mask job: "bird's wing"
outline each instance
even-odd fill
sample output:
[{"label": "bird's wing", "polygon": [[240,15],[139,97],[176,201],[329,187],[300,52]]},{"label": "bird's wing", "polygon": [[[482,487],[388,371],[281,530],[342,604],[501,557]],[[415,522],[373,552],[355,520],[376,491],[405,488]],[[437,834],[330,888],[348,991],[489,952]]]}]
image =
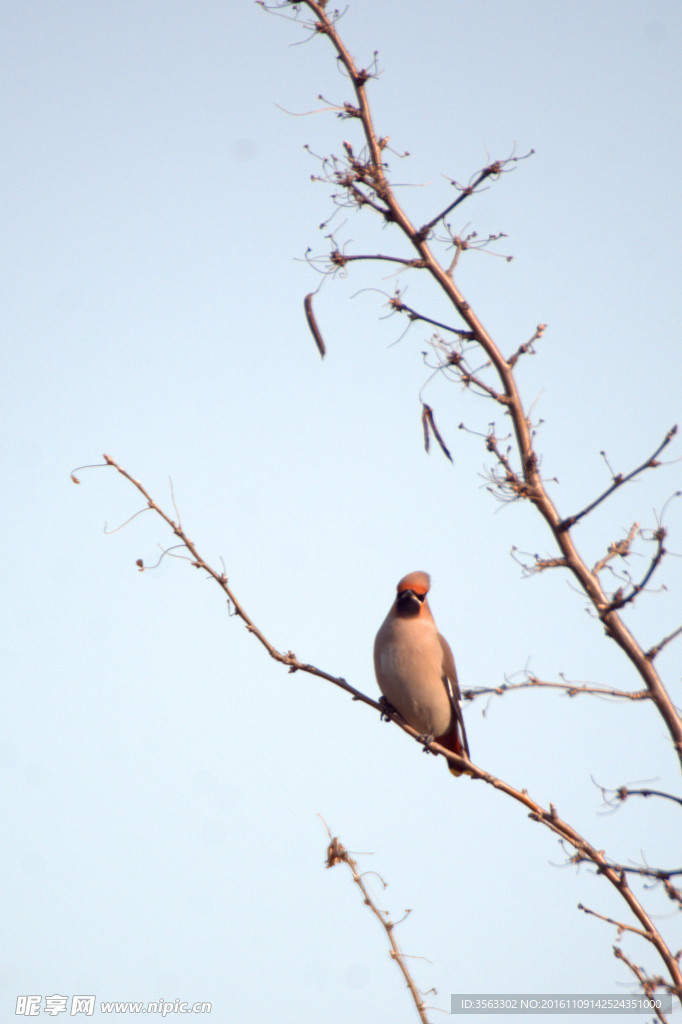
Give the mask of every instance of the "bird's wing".
[{"label": "bird's wing", "polygon": [[460,728],[462,746],[468,758],[470,758],[468,744],[461,707],[461,696],[457,676],[453,653],[448,643],[443,636],[439,634],[442,656],[443,681],[448,693],[455,717]]}]

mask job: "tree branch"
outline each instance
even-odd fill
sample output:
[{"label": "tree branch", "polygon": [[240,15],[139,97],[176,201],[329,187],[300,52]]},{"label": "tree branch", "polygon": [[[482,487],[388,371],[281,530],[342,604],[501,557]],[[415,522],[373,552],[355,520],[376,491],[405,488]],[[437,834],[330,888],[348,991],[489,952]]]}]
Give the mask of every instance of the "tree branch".
[{"label": "tree branch", "polygon": [[[391,308],[398,312],[405,312],[411,321],[419,321],[427,323],[438,328],[457,335],[461,339],[473,340],[473,335],[470,331],[466,331],[452,327],[452,326],[419,313],[411,307],[402,302],[400,295],[398,294],[389,299],[389,304]],[[414,261],[414,265],[423,266],[422,261]]]},{"label": "tree branch", "polygon": [[[299,660],[292,651],[281,652],[274,646],[246,612],[230,586],[225,573],[219,573],[206,562],[182,526],[178,513],[176,521],[162,509],[142,484],[109,455],[104,455],[105,465],[113,468],[138,490],[146,502],[147,506],[161,517],[191,556],[190,563],[193,567],[204,571],[215,581],[226,595],[234,612],[274,660],[288,667],[290,672],[302,671],[330,682],[351,695],[353,699],[368,705],[393,721],[396,725],[431,752],[444,757],[472,779],[483,781],[525,807],[531,820],[541,823],[574,848],[576,861],[590,861],[617,891],[641,926],[637,931],[654,946],[670,974],[673,990],[682,998],[682,971],[677,960],[640,902],[629,886],[624,873],[615,871],[602,851],[598,850],[578,833],[571,825],[561,819],[552,803],[547,810],[528,795],[527,790],[519,790],[476,765],[463,755],[459,756],[435,742],[425,742],[425,738],[401,719],[350,685],[346,680]],[[145,571],[141,558],[137,563],[140,571]]]},{"label": "tree branch", "polygon": [[558,690],[571,698],[581,694],[589,694],[597,696],[629,700],[650,700],[651,696],[648,690],[630,691],[584,683],[580,684],[565,682],[543,681],[530,673],[526,673],[527,678],[523,682],[513,683],[508,680],[496,687],[477,687],[462,691],[462,698],[472,701],[480,696],[489,695],[502,695],[512,691],[533,688],[545,688]]},{"label": "tree branch", "polygon": [[423,261],[413,258],[404,258],[380,254],[345,254],[336,249],[331,252],[329,259],[333,266],[343,268],[347,263],[361,261],[385,261],[395,263],[410,268],[423,268]]},{"label": "tree branch", "polygon": [[634,601],[637,596],[644,590],[666,553],[664,542],[666,535],[666,531],[662,526],[653,533],[658,546],[644,575],[639,583],[631,583],[631,590],[627,593],[620,589],[615,593],[610,603],[610,608],[619,609]]},{"label": "tree branch", "polygon": [[630,796],[640,796],[643,798],[656,797],[674,802],[682,806],[682,797],[662,791],[651,789],[636,789],[630,788],[624,785],[613,790],[595,783],[599,785],[604,803],[615,809],[626,801]]},{"label": "tree branch", "polygon": [[[668,987],[661,977],[649,977],[640,966],[636,965],[633,961],[626,956],[620,948],[614,946],[614,954],[616,958],[622,960],[629,968],[634,975],[646,995],[652,998],[658,988],[663,988],[667,990]],[[652,1008],[662,1024],[668,1024],[668,1019],[664,1013],[653,1003]]]},{"label": "tree branch", "polygon": [[652,661],[666,645],[682,634],[682,625],[662,639],[659,643],[655,645],[646,652],[645,656],[647,659]]},{"label": "tree branch", "polygon": [[[538,510],[551,532],[559,549],[559,555],[594,607],[607,635],[621,648],[644,682],[669,732],[682,768],[682,720],[653,665],[653,658],[647,656],[618,613],[618,608],[605,592],[598,577],[589,567],[578,551],[571,535],[571,528],[610,493],[640,471],[656,464],[656,458],[676,433],[676,428],[671,429],[662,443],[648,460],[625,478],[616,478],[610,489],[574,517],[562,518],[548,493],[539,471],[539,460],[534,448],[532,428],[521,399],[513,373],[515,358],[507,360],[454,281],[449,270],[441,265],[427,242],[430,226],[445,215],[448,208],[421,228],[415,228],[396,197],[387,176],[382,153],[386,142],[375,130],[365,86],[373,74],[357,67],[336,29],[337,15],[327,13],[326,4],[315,0],[299,0],[313,15],[312,29],[329,40],[353,87],[356,102],[352,106],[352,116],[360,122],[366,145],[366,156],[357,157],[348,142],[344,144],[348,164],[346,172],[337,172],[336,183],[346,188],[351,200],[367,205],[367,195],[356,196],[358,181],[375,196],[373,203],[385,222],[394,223],[413,247],[424,268],[458,313],[472,337],[481,347],[495,370],[500,383],[499,393],[511,420],[521,471],[516,473],[496,448],[494,434],[488,440],[489,450],[495,454],[506,475],[495,484],[507,489],[510,497],[528,499]],[[500,172],[505,162],[496,161],[483,170],[490,176]]]},{"label": "tree branch", "polygon": [[561,529],[567,529],[575,524],[588,514],[618,489],[648,468],[654,468],[661,464],[657,460],[657,456],[666,448],[678,431],[678,426],[674,425],[667,433],[661,443],[652,454],[643,463],[626,475],[620,474],[614,475],[612,485],[608,488],[597,498],[577,514],[567,517],[561,524]]},{"label": "tree branch", "polygon": [[496,161],[482,169],[471,184],[467,186],[460,186],[453,184],[460,189],[461,194],[430,221],[422,226],[419,231],[419,235],[425,239],[438,222],[442,221],[453,210],[468,197],[473,194],[480,185],[489,178],[498,177],[505,171],[509,164],[514,164],[522,159],[526,159],[533,154],[533,149],[523,157],[510,157],[504,160]]},{"label": "tree branch", "polygon": [[391,947],[390,956],[397,964],[404,978],[415,1005],[421,1021],[425,1024],[429,1024],[426,1012],[426,1006],[406,964],[405,957],[395,937],[395,925],[386,912],[379,909],[365,884],[362,874],[359,870],[357,863],[351,856],[337,837],[332,837],[331,832],[325,822],[330,841],[327,851],[327,860],[326,867],[331,868],[344,861],[350,868],[354,883],[358,885],[364,897],[364,902],[380,922],[386,933]]}]

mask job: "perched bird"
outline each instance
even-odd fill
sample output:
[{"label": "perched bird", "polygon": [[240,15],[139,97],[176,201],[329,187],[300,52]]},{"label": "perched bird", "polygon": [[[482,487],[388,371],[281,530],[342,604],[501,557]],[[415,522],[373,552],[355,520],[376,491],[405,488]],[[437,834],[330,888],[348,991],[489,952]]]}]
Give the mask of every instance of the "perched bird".
[{"label": "perched bird", "polygon": [[[427,600],[431,580],[427,572],[417,571],[404,576],[397,585],[397,596],[375,639],[374,650],[375,673],[379,687],[386,700],[412,728],[428,739],[433,739],[456,754],[470,756],[460,704],[460,694],[453,655],[449,644],[438,631]],[[455,776],[462,773],[448,762],[449,769]]]}]

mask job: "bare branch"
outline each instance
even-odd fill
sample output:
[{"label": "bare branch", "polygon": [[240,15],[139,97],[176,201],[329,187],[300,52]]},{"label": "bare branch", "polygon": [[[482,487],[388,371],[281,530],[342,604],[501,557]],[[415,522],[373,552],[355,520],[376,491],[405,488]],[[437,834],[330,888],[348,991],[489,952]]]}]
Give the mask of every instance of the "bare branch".
[{"label": "bare branch", "polygon": [[654,538],[657,543],[656,551],[650,562],[649,567],[639,583],[633,584],[629,593],[625,593],[621,590],[617,591],[610,604],[610,609],[619,609],[624,607],[633,601],[646,587],[656,570],[659,566],[666,552],[664,545],[664,541],[667,534],[665,528],[659,527],[654,534]]},{"label": "bare branch", "polygon": [[631,796],[640,796],[644,798],[652,797],[656,797],[674,802],[682,806],[682,797],[662,791],[651,789],[636,789],[630,788],[624,785],[613,790],[595,783],[601,791],[605,804],[614,809],[621,805]]},{"label": "bare branch", "polygon": [[602,851],[593,846],[569,824],[560,818],[552,803],[547,810],[530,797],[526,790],[519,790],[476,765],[463,755],[457,755],[429,738],[420,735],[399,717],[348,684],[346,680],[299,660],[292,651],[280,652],[247,614],[228,583],[225,573],[219,573],[205,561],[178,521],[174,521],[154,500],[144,486],[110,456],[104,455],[105,464],[115,469],[141,493],[150,508],[160,516],[192,556],[191,565],[206,572],[217,583],[226,595],[234,612],[244,623],[248,631],[254,635],[272,658],[288,667],[290,672],[302,671],[330,682],[347,692],[356,700],[373,707],[432,753],[445,757],[448,762],[473,779],[483,781],[528,809],[531,820],[541,823],[574,848],[576,861],[589,861],[616,889],[641,927],[625,926],[628,930],[635,931],[654,946],[670,974],[673,990],[682,998],[682,973],[678,962],[639,900],[629,887],[624,873],[615,871]]},{"label": "bare branch", "polygon": [[460,186],[455,182],[451,183],[460,190],[460,195],[451,203],[431,220],[420,228],[419,234],[423,239],[427,238],[432,228],[467,198],[474,193],[481,184],[489,178],[496,178],[501,176],[506,170],[510,164],[514,164],[533,155],[535,151],[531,150],[522,157],[513,156],[501,161],[496,161],[481,170],[475,179],[467,186]]},{"label": "bare branch", "polygon": [[[636,978],[645,994],[651,998],[655,993],[658,988],[669,990],[663,979],[659,977],[649,977],[640,966],[635,964],[632,960],[627,957],[620,948],[614,946],[613,950],[616,958],[622,960],[629,968]],[[668,1019],[664,1013],[653,1003],[651,1008],[653,1009],[662,1024],[668,1024]]]},{"label": "bare branch", "polygon": [[672,641],[682,634],[682,625],[665,637],[657,644],[648,650],[645,655],[647,659],[652,661],[668,643]]},{"label": "bare branch", "polygon": [[361,261],[385,261],[398,264],[410,268],[416,268],[421,269],[424,265],[422,260],[411,258],[405,258],[397,257],[381,254],[362,254],[348,255],[336,249],[330,253],[329,259],[333,266],[343,268],[347,263]]},{"label": "bare branch", "polygon": [[539,323],[532,337],[526,342],[519,346],[515,353],[508,359],[509,366],[514,367],[516,363],[523,354],[535,354],[535,350],[533,346],[536,341],[540,340],[547,328],[547,324]]},{"label": "bare branch", "polygon": [[661,884],[669,899],[682,910],[682,891],[672,883],[671,878],[678,875],[682,875],[682,869],[667,870],[638,866],[623,866],[612,862],[613,869],[620,872],[635,874],[643,878],[651,879],[652,884]]},{"label": "bare branch", "polygon": [[462,253],[468,251],[485,252],[509,262],[513,261],[513,256],[489,251],[487,246],[507,236],[502,231],[482,238],[478,238],[478,233],[474,231],[463,237],[452,233],[446,224],[449,241],[455,252],[445,272],[451,280]]},{"label": "bare branch", "polygon": [[326,867],[331,868],[342,862],[346,863],[351,870],[353,881],[360,889],[363,895],[365,905],[369,907],[384,929],[388,938],[391,949],[391,957],[397,964],[404,978],[418,1012],[421,1021],[428,1024],[425,1005],[420,993],[410,973],[405,960],[405,955],[400,948],[395,935],[396,923],[392,921],[387,912],[379,909],[364,881],[364,877],[358,867],[357,863],[344,847],[338,837],[333,837],[325,821],[324,823],[331,841],[327,849],[327,860]]},{"label": "bare branch", "polygon": [[491,470],[490,477],[493,490],[504,500],[514,501],[523,498],[530,499],[532,495],[532,490],[524,479],[513,468],[508,454],[504,453],[500,450],[498,440],[492,427],[486,438],[486,449],[494,454],[501,470]]},{"label": "bare branch", "polygon": [[[564,568],[568,567],[568,563],[565,557],[541,557],[537,553],[533,554],[526,552],[519,552],[515,546],[512,546],[511,553],[512,557],[523,570],[523,576],[526,578],[550,568]],[[532,565],[524,560],[524,558],[533,558]]]},{"label": "bare branch", "polygon": [[678,426],[674,425],[667,433],[664,439],[649,458],[627,475],[619,474],[613,476],[613,483],[597,498],[577,514],[568,517],[559,524],[560,530],[567,530],[578,522],[622,486],[649,468],[655,468],[660,464],[657,460],[657,456],[666,448],[678,431]]},{"label": "bare branch", "polygon": [[544,688],[557,690],[571,698],[581,694],[589,694],[601,697],[629,700],[651,700],[648,690],[630,691],[584,683],[558,682],[541,680],[527,671],[524,682],[513,683],[506,679],[505,683],[495,687],[476,687],[462,692],[463,699],[472,701],[480,696],[489,695],[501,695],[518,690],[534,688]]},{"label": "bare branch", "polygon": [[287,666],[290,672],[301,671],[323,678],[349,693],[354,699],[366,703],[381,712],[379,704],[352,687],[343,678],[334,676],[312,665],[301,663],[291,651],[281,652],[264,636],[248,615],[232,590],[224,573],[219,573],[204,560],[179,523],[175,521],[158,505],[140,482],[134,478],[110,456],[104,454],[105,464],[114,468],[140,492],[147,502],[149,508],[156,512],[167,524],[192,556],[191,565],[206,572],[222,589],[226,595],[234,612],[244,623],[248,631],[256,637],[273,659]]},{"label": "bare branch", "polygon": [[617,870],[632,873],[659,881],[663,881],[668,879],[677,875],[682,875],[682,868],[674,869],[665,869],[636,866],[624,866],[614,862],[612,866]]},{"label": "bare branch", "polygon": [[648,940],[647,932],[619,921],[610,917],[601,914],[587,907],[581,903],[578,903],[578,909],[582,911],[587,915],[595,917],[617,927],[618,931],[618,937],[620,938],[624,932],[630,932],[638,935]]},{"label": "bare branch", "polygon": [[592,572],[596,574],[602,570],[612,559],[619,557],[624,559],[630,554],[631,546],[639,528],[639,523],[634,523],[626,537],[610,544],[606,555],[601,558],[592,568]]},{"label": "bare branch", "polygon": [[398,312],[405,312],[411,321],[421,321],[432,325],[440,329],[456,334],[459,338],[464,339],[473,340],[473,336],[472,332],[455,328],[449,325],[419,313],[411,307],[402,302],[399,294],[397,294],[388,301],[391,308]]},{"label": "bare branch", "polygon": [[[410,243],[423,267],[463,320],[466,329],[484,352],[499,380],[499,388],[493,388],[486,382],[476,381],[482,392],[504,403],[511,422],[519,460],[519,471],[513,468],[508,456],[500,451],[492,431],[487,440],[488,449],[495,455],[498,465],[491,478],[491,492],[505,500],[528,499],[536,507],[550,529],[559,549],[556,557],[562,559],[594,607],[607,635],[621,648],[644,682],[672,738],[679,761],[682,767],[682,719],[654,667],[652,656],[648,658],[618,613],[620,596],[611,597],[605,592],[597,575],[588,566],[576,548],[570,528],[616,489],[645,469],[658,465],[657,458],[677,431],[673,428],[648,460],[627,476],[616,475],[610,488],[582,511],[568,518],[562,517],[549,495],[539,471],[539,460],[533,444],[533,430],[519,393],[513,371],[518,354],[507,359],[455,283],[450,268],[442,266],[426,240],[434,226],[460,200],[461,196],[419,229],[414,226],[398,200],[387,176],[383,153],[386,137],[376,133],[365,87],[373,72],[358,68],[337,31],[338,12],[327,13],[326,4],[313,0],[301,0],[297,7],[303,6],[314,16],[310,27],[329,40],[354,89],[354,103],[343,105],[343,114],[359,122],[364,136],[365,149],[359,156],[349,142],[344,142],[345,161],[332,158],[326,169],[329,180],[344,190],[348,202],[354,205],[371,205],[386,223],[394,224]],[[480,185],[485,177],[494,177],[505,171],[506,161],[497,161],[482,170],[473,184]]]},{"label": "bare branch", "polygon": [[444,362],[437,367],[442,370],[453,369],[458,379],[465,387],[478,389],[481,395],[491,398],[499,404],[505,406],[509,404],[508,397],[485,382],[476,372],[469,369],[462,353],[451,347],[448,351]]}]

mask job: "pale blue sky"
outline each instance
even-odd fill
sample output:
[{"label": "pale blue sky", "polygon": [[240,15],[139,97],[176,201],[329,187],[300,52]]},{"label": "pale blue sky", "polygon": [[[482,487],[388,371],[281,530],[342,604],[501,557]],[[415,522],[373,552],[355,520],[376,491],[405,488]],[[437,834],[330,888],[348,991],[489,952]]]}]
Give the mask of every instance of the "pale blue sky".
[{"label": "pale blue sky", "polygon": [[[322,814],[347,846],[390,884],[378,897],[395,918],[413,909],[399,936],[419,984],[444,1008],[454,991],[627,991],[631,975],[612,957],[613,929],[576,911],[578,901],[620,918],[619,901],[586,869],[565,868],[558,843],[505,798],[447,771],[374,714],[318,680],[282,671],[227,611],[219,589],[176,560],[140,576],[134,559],[149,561],[170,536],[149,513],[111,537],[102,533],[140,508],[134,492],[111,470],[82,472],[80,489],[69,483],[70,469],[111,453],[170,508],[169,475],[187,531],[207,559],[225,566],[234,590],[271,641],[375,694],[370,647],[401,575],[418,567],[432,572],[435,619],[453,646],[463,687],[494,685],[528,665],[539,674],[638,689],[638,680],[559,573],[523,581],[509,548],[552,554],[550,538],[529,507],[499,507],[485,490],[486,452],[458,423],[483,431],[496,410],[440,380],[425,392],[456,462],[423,451],[418,400],[427,334],[388,320],[380,290],[408,287],[407,300],[438,317],[446,308],[421,279],[366,266],[324,286],[315,303],[329,352],[321,363],[304,321],[302,299],[319,281],[302,260],[307,247],[323,252],[328,192],[309,180],[319,167],[305,151],[336,152],[355,127],[327,113],[288,117],[349,96],[324,39],[293,47],[301,32],[249,2],[14,2],[2,6],[3,398],[5,700],[2,781],[5,930],[0,1016],[13,1016],[17,994],[94,993],[101,1000],[211,1000],[214,1021],[415,1020],[382,934],[343,870],[325,871]],[[457,282],[506,353],[548,322],[537,356],[521,363],[518,378],[527,402],[544,421],[537,443],[561,513],[576,511],[609,484],[601,450],[624,472],[648,455],[682,414],[679,295],[682,214],[679,200],[682,9],[676,0],[392,3],[353,0],[342,26],[361,65],[378,49],[383,74],[370,90],[378,131],[410,160],[392,160],[412,220],[426,220],[453,197],[448,177],[464,182],[490,159],[535,149],[536,155],[459,211],[454,229],[508,233],[499,247],[513,262],[473,253],[461,261]],[[680,826],[664,806],[632,803],[606,817],[590,775],[606,786],[654,779],[662,789],[678,787],[674,758],[662,723],[650,708],[524,692],[465,709],[473,760],[557,809],[611,856],[678,864]],[[678,462],[625,488],[575,533],[588,560],[597,558],[636,521],[648,527],[682,479]],[[672,556],[660,574],[668,592],[642,598],[626,618],[646,646],[681,623],[682,559]],[[339,214],[333,225],[354,251],[405,251],[402,241],[365,215]],[[666,682],[679,702],[680,641],[658,659]],[[682,945],[667,901],[648,895],[673,948]],[[682,504],[667,509],[670,551],[682,553]],[[634,958],[657,972],[654,956],[631,943]]]}]

